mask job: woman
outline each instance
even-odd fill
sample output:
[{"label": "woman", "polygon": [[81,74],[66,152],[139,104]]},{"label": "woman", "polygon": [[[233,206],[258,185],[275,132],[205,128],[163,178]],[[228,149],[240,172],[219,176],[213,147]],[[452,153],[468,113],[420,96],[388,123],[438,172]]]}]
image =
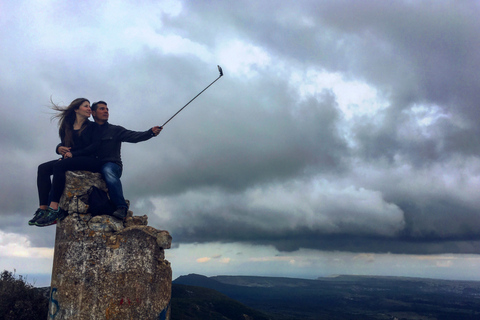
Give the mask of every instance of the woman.
[{"label": "woman", "polygon": [[[53,160],[39,165],[37,176],[37,185],[40,205],[34,215],[33,219],[29,220],[29,225],[46,226],[54,224],[65,216],[66,212],[59,207],[59,202],[65,186],[65,172],[68,170],[83,170],[95,172],[99,172],[101,164],[95,157],[95,153],[100,143],[99,135],[95,133],[98,127],[95,123],[88,120],[91,114],[90,104],[89,100],[82,98],[77,98],[71,102],[68,107],[61,107],[53,104],[53,109],[60,112],[55,117],[59,119],[59,134],[61,142],[57,149],[57,153],[61,154],[62,158],[58,160]],[[53,175],[53,181],[49,180],[51,175]]]}]

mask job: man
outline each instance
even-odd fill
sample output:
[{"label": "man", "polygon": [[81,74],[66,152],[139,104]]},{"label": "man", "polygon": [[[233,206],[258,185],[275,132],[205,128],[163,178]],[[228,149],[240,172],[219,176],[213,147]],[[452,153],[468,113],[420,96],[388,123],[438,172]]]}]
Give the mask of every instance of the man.
[{"label": "man", "polygon": [[156,126],[144,132],[140,132],[128,130],[120,126],[108,123],[109,114],[109,110],[105,101],[99,101],[92,104],[91,108],[93,117],[95,121],[100,127],[99,132],[101,139],[101,143],[97,154],[99,159],[102,163],[102,173],[109,191],[110,198],[116,207],[116,211],[112,215],[120,220],[126,217],[128,207],[123,195],[123,189],[120,179],[123,170],[121,158],[121,143],[126,142],[135,143],[147,140],[158,135],[163,128]]}]

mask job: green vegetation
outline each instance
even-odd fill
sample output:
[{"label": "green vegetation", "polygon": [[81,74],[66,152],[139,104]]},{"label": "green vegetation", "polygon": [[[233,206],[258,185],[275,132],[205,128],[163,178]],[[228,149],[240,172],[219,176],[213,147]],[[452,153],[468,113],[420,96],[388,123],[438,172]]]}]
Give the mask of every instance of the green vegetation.
[{"label": "green vegetation", "polygon": [[0,276],[0,320],[36,320],[38,319],[45,320],[48,314],[48,299],[42,292],[28,283],[26,281],[22,276],[15,277],[14,273],[4,270]]}]

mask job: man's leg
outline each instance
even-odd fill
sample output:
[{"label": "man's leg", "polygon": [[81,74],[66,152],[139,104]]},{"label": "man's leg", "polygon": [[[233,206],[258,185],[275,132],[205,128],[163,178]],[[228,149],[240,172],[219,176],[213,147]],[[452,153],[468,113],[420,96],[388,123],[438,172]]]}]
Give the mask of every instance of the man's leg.
[{"label": "man's leg", "polygon": [[108,162],[103,165],[102,169],[102,173],[105,179],[108,190],[109,195],[111,200],[117,208],[116,214],[121,208],[121,215],[126,214],[127,210],[127,205],[123,195],[123,190],[120,178],[122,174],[122,167],[112,162]]}]

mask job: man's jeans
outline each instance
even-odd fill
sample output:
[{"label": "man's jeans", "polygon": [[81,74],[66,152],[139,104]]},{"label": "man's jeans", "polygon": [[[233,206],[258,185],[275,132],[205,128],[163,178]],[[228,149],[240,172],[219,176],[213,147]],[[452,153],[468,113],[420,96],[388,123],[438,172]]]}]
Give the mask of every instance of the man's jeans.
[{"label": "man's jeans", "polygon": [[123,191],[122,186],[120,179],[122,172],[122,167],[112,162],[106,162],[102,167],[102,175],[104,176],[108,190],[109,195],[111,200],[117,208],[122,207],[127,208],[127,205],[123,195]]}]

